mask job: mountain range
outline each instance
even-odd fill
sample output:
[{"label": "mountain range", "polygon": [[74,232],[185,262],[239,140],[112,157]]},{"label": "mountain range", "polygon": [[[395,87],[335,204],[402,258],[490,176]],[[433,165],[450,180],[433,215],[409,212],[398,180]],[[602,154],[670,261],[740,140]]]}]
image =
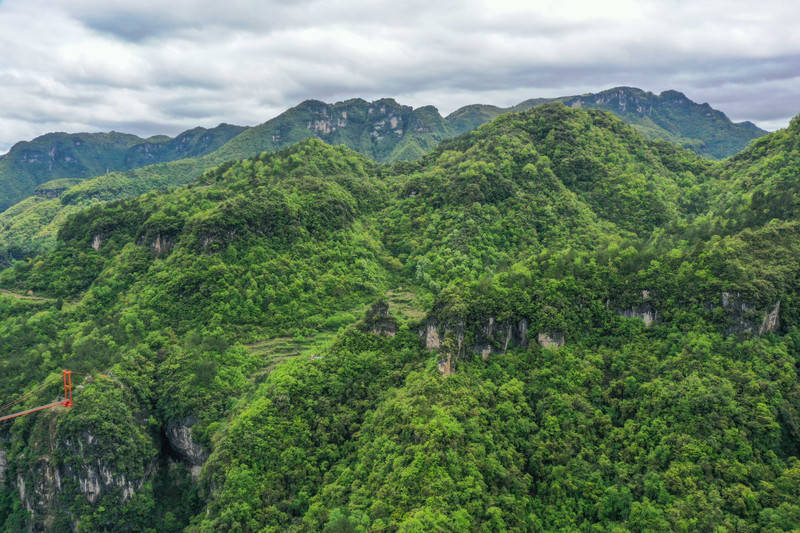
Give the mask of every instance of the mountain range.
[{"label": "mountain range", "polygon": [[[0,522],[6,530],[153,531],[792,531],[800,521],[800,224],[800,118],[720,162],[671,143],[653,140],[607,111],[549,101],[519,113],[505,113],[410,160],[382,163],[348,148],[311,138],[233,161],[215,154],[152,168],[179,169],[187,184],[134,196],[122,173],[68,187],[56,201],[77,207],[60,222],[54,244],[32,260],[16,262],[0,274],[0,397],[19,400],[19,408],[45,404],[58,392],[61,368],[77,370],[74,406],[22,417],[0,430]],[[418,125],[414,110],[393,125],[388,102],[381,100],[362,114],[313,102],[301,106],[306,126],[266,129],[262,137],[278,144],[305,128],[329,136],[345,134],[329,125],[381,113],[384,130],[353,128],[349,143],[383,136],[387,152],[403,150],[397,129]],[[215,152],[254,149],[247,129]],[[307,126],[311,112],[332,122]],[[78,205],[93,194],[111,200]]]},{"label": "mountain range", "polygon": [[222,124],[213,129],[197,128],[186,131],[174,138],[159,136],[143,139],[133,135],[114,132],[104,133],[49,133],[28,142],[19,142],[12,147],[9,152],[0,158],[0,209],[4,209],[31,193],[38,184],[58,178],[82,178],[105,174],[111,171],[127,170],[153,164],[202,155],[214,151],[246,128]]},{"label": "mountain range", "polygon": [[[715,158],[730,156],[745,147],[749,141],[766,133],[750,123],[733,123],[722,113],[705,104],[696,104],[677,91],[667,91],[659,95],[633,88],[619,87],[598,93],[554,99],[528,100],[510,108],[482,105],[465,106],[443,118],[432,105],[413,109],[386,98],[369,103],[359,98],[333,104],[309,100],[258,126],[245,128],[223,124],[211,130],[196,128],[173,138],[157,137],[146,140],[124,134],[49,134],[28,143],[18,143],[0,161],[0,209],[6,209],[0,216],[0,264],[41,252],[53,245],[57,229],[68,214],[94,202],[128,197],[193,181],[205,171],[223,163],[288,146],[313,136],[333,145],[342,144],[379,162],[417,159],[442,141],[462,134],[504,113],[521,111],[552,101],[560,101],[569,106],[602,109],[616,114],[651,139],[663,139]],[[96,176],[83,182],[65,181],[50,182],[54,178],[82,178]]]}]

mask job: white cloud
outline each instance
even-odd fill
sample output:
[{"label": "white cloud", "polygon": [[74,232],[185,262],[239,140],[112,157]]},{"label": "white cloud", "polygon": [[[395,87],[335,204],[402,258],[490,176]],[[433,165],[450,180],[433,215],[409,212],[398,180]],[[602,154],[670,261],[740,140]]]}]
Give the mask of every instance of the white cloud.
[{"label": "white cloud", "polygon": [[751,120],[767,128],[783,127],[800,109],[800,93],[795,89],[800,73],[800,32],[795,31],[800,15],[790,2],[727,0],[688,3],[623,0],[601,2],[468,0],[463,2],[318,0],[295,1],[219,0],[137,0],[5,0],[0,8],[0,153],[16,141],[55,130],[71,131],[116,129],[145,135],[177,132],[197,125],[212,126],[220,122],[257,124],[308,97],[329,101],[354,97],[375,98],[389,96],[411,105],[435,104],[444,114],[462,105],[478,102],[510,105],[528,98],[596,91],[616,85],[631,85],[654,91],[675,88],[726,112],[733,120]]}]

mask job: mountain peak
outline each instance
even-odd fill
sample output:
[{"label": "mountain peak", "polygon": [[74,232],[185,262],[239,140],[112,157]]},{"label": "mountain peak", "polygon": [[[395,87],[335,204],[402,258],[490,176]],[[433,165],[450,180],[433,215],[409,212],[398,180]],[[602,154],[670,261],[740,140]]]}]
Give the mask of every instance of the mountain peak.
[{"label": "mountain peak", "polygon": [[678,101],[682,101],[691,102],[687,96],[683,93],[679,91],[670,89],[671,90],[666,90],[660,93],[659,97],[665,99]]}]

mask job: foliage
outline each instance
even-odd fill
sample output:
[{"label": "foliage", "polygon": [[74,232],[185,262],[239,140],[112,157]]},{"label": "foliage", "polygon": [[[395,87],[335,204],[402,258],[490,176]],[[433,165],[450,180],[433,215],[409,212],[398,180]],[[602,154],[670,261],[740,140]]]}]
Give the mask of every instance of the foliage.
[{"label": "foliage", "polygon": [[[382,166],[348,149],[313,140],[213,168],[191,185],[80,209],[60,225],[55,249],[0,272],[0,397],[11,398],[28,391],[22,407],[52,402],[61,367],[92,374],[76,378],[75,407],[24,417],[0,428],[0,446],[8,455],[9,469],[0,493],[0,522],[8,529],[23,527],[126,531],[792,531],[800,522],[800,296],[800,235],[793,192],[780,201],[796,170],[797,125],[757,141],[741,155],[718,164],[642,135],[612,115],[551,104],[501,117],[416,159]],[[192,441],[210,454],[196,483],[167,435],[168,427],[189,420]],[[105,468],[112,478],[92,504],[80,484],[90,468]],[[419,340],[435,328],[443,348],[431,354]],[[18,477],[41,498],[24,500],[13,486]],[[540,347],[539,334],[566,339],[563,346]],[[65,474],[60,491],[48,486],[54,469]],[[440,359],[450,361],[453,375],[441,375]]]},{"label": "foliage", "polygon": [[[443,118],[432,105],[413,109],[389,99],[367,102],[358,98],[333,104],[309,100],[260,125],[245,129],[223,124],[211,130],[197,128],[183,133],[174,139],[155,138],[135,144],[111,163],[98,164],[99,171],[65,175],[96,176],[65,190],[47,189],[49,196],[60,194],[61,203],[32,201],[30,197],[0,216],[0,264],[31,256],[53,248],[57,228],[69,214],[92,203],[122,199],[193,182],[205,171],[221,164],[290,146],[296,142],[315,137],[333,145],[344,145],[378,162],[417,160],[442,141],[470,131],[504,113],[519,112],[554,101],[561,101],[568,105],[611,111],[651,139],[660,139],[689,148],[702,155],[717,158],[727,157],[743,149],[749,141],[766,133],[749,123],[734,124],[723,114],[704,104],[699,106],[677,91],[667,91],[658,96],[638,89],[619,87],[596,94],[557,98],[528,100],[510,108],[482,105],[468,105]],[[594,154],[589,158],[564,161],[575,166],[574,172],[592,172],[602,154]],[[639,188],[647,187],[639,173]],[[696,200],[697,196],[686,195],[686,201]],[[702,161],[694,161],[689,165],[702,166]],[[63,175],[57,171],[51,176]]]}]

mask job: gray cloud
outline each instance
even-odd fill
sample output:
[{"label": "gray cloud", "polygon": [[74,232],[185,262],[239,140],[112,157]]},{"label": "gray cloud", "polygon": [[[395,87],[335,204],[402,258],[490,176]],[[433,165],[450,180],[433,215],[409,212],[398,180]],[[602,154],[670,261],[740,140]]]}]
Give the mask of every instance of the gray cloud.
[{"label": "gray cloud", "polygon": [[779,1],[714,0],[689,4],[661,1],[610,0],[603,3],[571,0],[526,2],[490,0],[392,2],[388,0],[305,0],[299,1],[219,0],[1,0],[0,15],[0,154],[15,142],[51,131],[94,131],[112,129],[146,135],[161,133],[173,134],[198,125],[213,126],[220,122],[258,124],[306,98],[334,101],[355,97],[370,99],[388,96],[414,106],[433,104],[444,114],[468,103],[514,104],[528,98],[596,91],[616,85],[632,85],[656,92],[673,88],[724,111],[734,120],[750,120],[771,129],[784,126],[800,109],[800,32],[795,31],[800,14],[790,3]]}]

